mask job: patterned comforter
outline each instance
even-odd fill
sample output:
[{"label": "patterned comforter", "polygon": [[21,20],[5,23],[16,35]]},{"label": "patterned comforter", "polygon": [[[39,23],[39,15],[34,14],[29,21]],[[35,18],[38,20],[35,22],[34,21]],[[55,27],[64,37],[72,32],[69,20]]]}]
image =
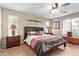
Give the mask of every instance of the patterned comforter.
[{"label": "patterned comforter", "polygon": [[49,50],[49,49],[58,45],[62,44],[66,42],[62,36],[52,35],[34,35],[32,36],[28,36],[24,41],[34,50],[37,55],[42,55],[44,51],[45,52]]}]

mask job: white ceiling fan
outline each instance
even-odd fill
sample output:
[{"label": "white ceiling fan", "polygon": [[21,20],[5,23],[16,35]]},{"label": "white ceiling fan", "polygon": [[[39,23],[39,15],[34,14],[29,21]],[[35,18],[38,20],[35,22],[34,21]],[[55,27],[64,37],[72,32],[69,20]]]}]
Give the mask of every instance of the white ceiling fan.
[{"label": "white ceiling fan", "polygon": [[49,11],[50,12],[51,11],[55,13],[57,12],[66,13],[68,12],[64,10],[61,9],[64,7],[70,5],[70,3],[51,3],[51,6],[49,7],[51,7]]}]

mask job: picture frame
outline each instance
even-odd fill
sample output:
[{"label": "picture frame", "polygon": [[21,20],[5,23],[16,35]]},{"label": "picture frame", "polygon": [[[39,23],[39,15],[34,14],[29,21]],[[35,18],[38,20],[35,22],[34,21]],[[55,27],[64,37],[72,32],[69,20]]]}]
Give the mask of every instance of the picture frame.
[{"label": "picture frame", "polygon": [[56,21],[52,22],[52,28],[55,29],[60,29],[60,21]]}]

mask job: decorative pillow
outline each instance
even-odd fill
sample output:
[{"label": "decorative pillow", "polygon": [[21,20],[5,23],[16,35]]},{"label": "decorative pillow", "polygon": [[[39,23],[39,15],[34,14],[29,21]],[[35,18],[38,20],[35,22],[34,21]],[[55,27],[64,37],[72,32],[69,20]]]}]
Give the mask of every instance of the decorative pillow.
[{"label": "decorative pillow", "polygon": [[34,31],[30,31],[30,35],[35,35],[36,32]]},{"label": "decorative pillow", "polygon": [[27,36],[32,35],[43,35],[45,33],[42,31],[35,31],[37,32],[33,31],[29,31],[31,32],[27,32]]},{"label": "decorative pillow", "polygon": [[35,33],[37,34],[35,35],[41,35],[43,34],[39,31]]},{"label": "decorative pillow", "polygon": [[43,34],[41,35],[45,34],[44,31],[39,31]]},{"label": "decorative pillow", "polygon": [[27,32],[24,34],[29,35],[30,35],[30,32]]},{"label": "decorative pillow", "polygon": [[27,35],[35,35],[36,32],[34,31],[29,31],[31,32],[27,32]]}]

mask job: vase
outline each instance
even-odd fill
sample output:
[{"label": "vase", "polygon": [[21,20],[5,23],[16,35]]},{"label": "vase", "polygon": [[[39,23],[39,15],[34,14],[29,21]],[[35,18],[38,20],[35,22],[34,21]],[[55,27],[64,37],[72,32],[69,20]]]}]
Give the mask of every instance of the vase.
[{"label": "vase", "polygon": [[15,30],[13,28],[12,33],[12,35],[15,35]]}]

